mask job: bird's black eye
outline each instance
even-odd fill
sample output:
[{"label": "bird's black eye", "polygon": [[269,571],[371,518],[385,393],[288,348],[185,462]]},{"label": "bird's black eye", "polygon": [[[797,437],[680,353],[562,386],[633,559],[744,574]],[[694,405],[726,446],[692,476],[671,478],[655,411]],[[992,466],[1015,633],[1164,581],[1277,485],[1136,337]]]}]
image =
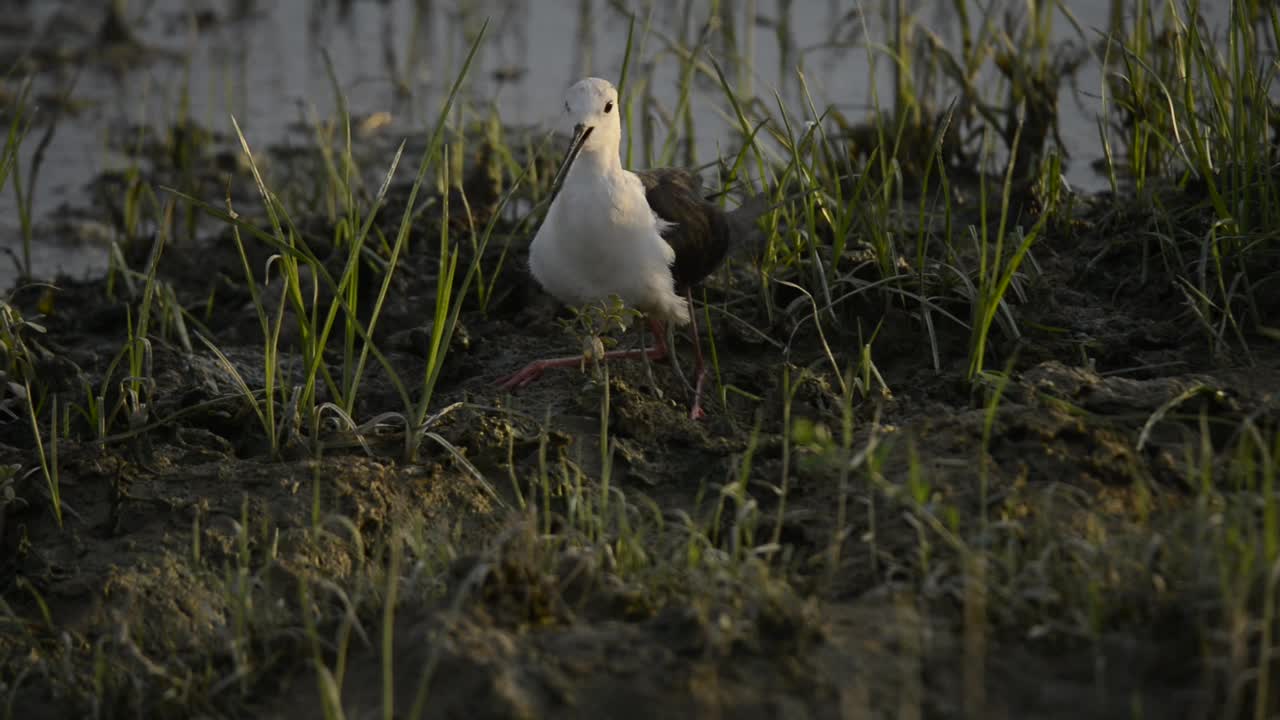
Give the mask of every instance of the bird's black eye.
[{"label": "bird's black eye", "polygon": [[604,112],[607,114],[611,112],[613,108],[613,101],[608,101],[604,108]]}]

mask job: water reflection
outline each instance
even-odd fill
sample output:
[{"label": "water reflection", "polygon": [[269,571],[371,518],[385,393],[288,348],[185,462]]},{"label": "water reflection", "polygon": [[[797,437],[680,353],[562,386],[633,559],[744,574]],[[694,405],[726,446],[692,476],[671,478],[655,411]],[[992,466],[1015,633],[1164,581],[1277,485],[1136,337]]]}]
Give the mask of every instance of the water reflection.
[{"label": "water reflection", "polygon": [[[167,124],[186,117],[217,132],[228,132],[233,113],[258,147],[289,139],[302,118],[331,112],[335,101],[322,54],[332,57],[335,76],[354,114],[390,112],[399,134],[419,132],[431,118],[486,17],[490,33],[466,86],[467,96],[479,107],[495,106],[510,124],[544,124],[556,117],[561,90],[582,75],[619,76],[631,17],[637,26],[634,86],[643,103],[631,147],[632,160],[703,161],[716,156],[734,126],[706,58],[715,57],[738,94],[759,96],[762,106],[776,111],[775,93],[796,116],[808,116],[806,87],[819,111],[830,105],[853,119],[892,102],[896,76],[886,54],[899,30],[926,30],[952,48],[984,37],[980,17],[958,20],[954,9],[967,3],[909,1],[661,0],[323,0],[286,2],[161,0],[119,3],[123,25],[147,52],[114,57],[103,44],[104,12],[78,0],[0,1],[0,62],[17,67],[14,77],[35,73],[38,98],[54,98],[74,80],[78,112],[62,114],[35,191],[36,214],[46,218],[55,207],[83,204],[84,185],[99,170],[128,162],[106,144],[107,130],[137,124]],[[1086,64],[1059,104],[1062,141],[1077,153],[1068,178],[1079,187],[1101,185],[1088,166],[1097,142],[1096,99],[1101,77],[1098,68]],[[1128,5],[1120,0],[1079,0],[1068,5],[1087,37],[1056,12],[1049,30],[1055,42],[1095,42],[1104,29],[1124,22]],[[45,244],[38,248],[37,268],[79,270],[101,264],[102,248]],[[16,211],[11,190],[0,195],[0,247],[16,241]],[[989,17],[1015,24],[1029,5],[1021,0],[996,0]],[[905,80],[927,88],[939,78],[937,65],[922,61]],[[684,77],[682,57],[699,49],[700,72]],[[681,86],[691,87],[691,113],[681,114]],[[998,97],[1000,77],[989,72],[979,76]],[[32,161],[34,142],[23,145],[23,168]],[[41,102],[40,117],[52,118],[51,102]],[[895,24],[893,10],[903,10],[903,22]],[[936,103],[943,108],[950,99],[940,92]]]}]

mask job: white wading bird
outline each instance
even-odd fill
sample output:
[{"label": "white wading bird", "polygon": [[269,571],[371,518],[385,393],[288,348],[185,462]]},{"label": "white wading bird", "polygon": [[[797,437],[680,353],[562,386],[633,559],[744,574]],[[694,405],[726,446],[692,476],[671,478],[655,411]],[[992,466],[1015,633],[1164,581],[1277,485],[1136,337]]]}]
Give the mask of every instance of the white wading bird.
[{"label": "white wading bird", "polygon": [[[692,288],[717,268],[732,248],[761,242],[762,234],[754,222],[767,206],[762,195],[727,213],[706,198],[700,178],[689,170],[669,168],[632,172],[623,168],[620,159],[621,129],[617,90],[609,81],[589,77],[573,85],[566,93],[564,116],[574,132],[565,179],[531,245],[529,265],[533,275],[547,292],[566,304],[577,306],[618,296],[627,305],[645,313],[656,340],[653,348],[605,353],[605,360],[643,357],[658,361],[668,354],[663,323],[690,324],[695,353],[695,395],[690,415],[695,419],[702,417],[701,396],[706,376],[692,304]],[[546,369],[581,365],[581,355],[536,361],[498,382],[501,388],[512,390],[533,383]]]}]

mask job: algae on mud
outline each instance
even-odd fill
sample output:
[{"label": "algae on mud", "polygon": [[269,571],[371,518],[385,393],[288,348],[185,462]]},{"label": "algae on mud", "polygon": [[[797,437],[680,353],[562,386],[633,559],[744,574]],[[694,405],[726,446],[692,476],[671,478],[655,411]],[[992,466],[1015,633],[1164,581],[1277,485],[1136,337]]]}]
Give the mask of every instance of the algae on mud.
[{"label": "algae on mud", "polygon": [[[630,363],[554,373],[514,397],[491,385],[531,356],[579,347],[611,313],[575,318],[540,293],[523,270],[527,241],[558,157],[537,135],[489,122],[441,129],[402,148],[377,135],[347,144],[352,118],[339,115],[316,130],[317,147],[247,151],[254,137],[223,137],[188,124],[161,133],[140,170],[96,183],[112,201],[120,251],[105,277],[20,286],[5,299],[3,340],[0,689],[11,717],[127,716],[850,717],[1265,717],[1276,709],[1274,645],[1280,515],[1276,487],[1280,370],[1268,312],[1279,305],[1270,169],[1240,151],[1274,158],[1269,136],[1222,143],[1236,163],[1204,167],[1186,147],[1160,146],[1156,110],[1127,96],[1115,132],[1147,133],[1141,183],[1090,196],[1062,187],[1049,133],[1014,130],[977,111],[876,114],[860,132],[776,117],[752,144],[760,106],[725,91],[725,104],[741,112],[743,152],[719,168],[724,179],[756,167],[776,195],[795,198],[770,220],[771,250],[761,264],[722,271],[701,298],[718,393],[706,422],[686,419],[686,387],[677,368]],[[1194,47],[1191,25],[1172,23],[1168,47],[1126,45],[1159,60]],[[418,178],[385,174],[403,157],[424,159]]]}]

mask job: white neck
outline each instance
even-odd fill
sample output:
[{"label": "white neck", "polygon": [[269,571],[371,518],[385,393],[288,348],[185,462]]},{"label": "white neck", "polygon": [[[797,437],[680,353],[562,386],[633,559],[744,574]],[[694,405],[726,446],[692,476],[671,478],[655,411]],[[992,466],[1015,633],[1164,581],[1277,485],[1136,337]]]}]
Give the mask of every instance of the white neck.
[{"label": "white neck", "polygon": [[569,179],[580,174],[584,176],[595,176],[616,174],[622,171],[618,147],[610,143],[600,147],[583,148],[573,163],[569,173]]}]

